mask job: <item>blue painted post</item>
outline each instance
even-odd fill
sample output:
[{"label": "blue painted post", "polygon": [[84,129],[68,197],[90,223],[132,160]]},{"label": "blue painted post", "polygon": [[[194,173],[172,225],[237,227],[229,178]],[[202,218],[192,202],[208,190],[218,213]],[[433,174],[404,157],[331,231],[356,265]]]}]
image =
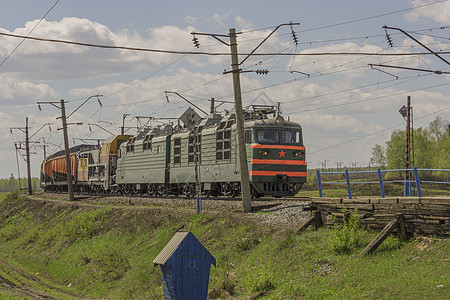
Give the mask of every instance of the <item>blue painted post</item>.
[{"label": "blue painted post", "polygon": [[346,181],[347,183],[348,198],[351,199],[352,199],[351,192],[350,182],[349,177],[348,170],[345,170]]},{"label": "blue painted post", "polygon": [[322,197],[323,197],[322,188],[321,181],[320,172],[321,171],[317,170],[317,179],[319,192],[319,196]]},{"label": "blue painted post", "polygon": [[377,169],[379,181],[380,186],[381,196],[383,198],[385,198],[385,194],[383,182],[382,174],[380,169]]},{"label": "blue painted post", "polygon": [[420,180],[419,176],[418,169],[417,167],[414,167],[414,174],[416,183],[417,191],[419,197],[422,197],[421,187],[420,184]]},{"label": "blue painted post", "polygon": [[408,178],[405,178],[404,185],[404,196],[410,196],[409,190],[410,190],[409,186],[409,182]]}]

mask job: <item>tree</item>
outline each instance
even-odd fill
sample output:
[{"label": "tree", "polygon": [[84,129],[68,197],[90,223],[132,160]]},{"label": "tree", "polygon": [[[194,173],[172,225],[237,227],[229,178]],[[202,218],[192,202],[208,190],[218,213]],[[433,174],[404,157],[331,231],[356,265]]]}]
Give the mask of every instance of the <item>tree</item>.
[{"label": "tree", "polygon": [[405,152],[406,146],[405,131],[396,130],[392,132],[390,140],[386,142],[386,147],[387,169],[401,169],[405,167]]},{"label": "tree", "polygon": [[386,167],[387,161],[384,148],[381,145],[377,144],[372,148],[372,156],[370,160],[371,165],[384,169]]},{"label": "tree", "polygon": [[429,131],[432,138],[437,141],[444,139],[446,135],[446,131],[449,124],[449,121],[442,117],[438,116],[433,120],[433,121],[429,123],[428,130]]},{"label": "tree", "polygon": [[[422,128],[414,129],[413,135],[414,137],[414,163],[418,168],[449,169],[450,167],[450,136],[446,133],[449,123],[449,121],[445,118],[437,116],[426,129]],[[386,142],[386,156],[388,169],[401,169],[405,168],[406,148],[406,130],[396,130],[392,132],[390,140]],[[377,145],[375,145],[373,149],[374,150]]]}]

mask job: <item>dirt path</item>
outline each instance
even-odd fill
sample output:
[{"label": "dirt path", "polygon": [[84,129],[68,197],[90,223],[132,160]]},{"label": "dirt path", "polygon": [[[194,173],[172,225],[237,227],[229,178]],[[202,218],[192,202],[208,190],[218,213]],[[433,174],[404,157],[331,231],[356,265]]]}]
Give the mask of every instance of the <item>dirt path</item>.
[{"label": "dirt path", "polygon": [[0,275],[0,288],[2,289],[11,291],[18,296],[30,297],[33,299],[58,299],[43,292],[45,290],[55,291],[55,294],[63,295],[64,298],[83,299],[90,299],[73,292],[64,290],[61,288],[45,282],[36,276],[29,273],[28,272],[13,265],[6,260],[0,257],[0,269],[12,279],[10,280]]}]

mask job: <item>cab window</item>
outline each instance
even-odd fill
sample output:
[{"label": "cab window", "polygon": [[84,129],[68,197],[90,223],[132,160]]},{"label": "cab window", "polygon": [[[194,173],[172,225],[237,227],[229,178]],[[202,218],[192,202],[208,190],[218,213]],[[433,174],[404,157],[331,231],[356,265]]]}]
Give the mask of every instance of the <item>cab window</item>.
[{"label": "cab window", "polygon": [[257,130],[257,137],[258,143],[278,143],[279,141],[279,135],[278,130],[264,129],[266,130]]},{"label": "cab window", "polygon": [[296,131],[282,131],[281,133],[281,137],[282,143],[300,143],[300,132]]},{"label": "cab window", "polygon": [[250,130],[246,130],[245,133],[245,143],[247,144],[251,144],[252,142],[252,131]]}]

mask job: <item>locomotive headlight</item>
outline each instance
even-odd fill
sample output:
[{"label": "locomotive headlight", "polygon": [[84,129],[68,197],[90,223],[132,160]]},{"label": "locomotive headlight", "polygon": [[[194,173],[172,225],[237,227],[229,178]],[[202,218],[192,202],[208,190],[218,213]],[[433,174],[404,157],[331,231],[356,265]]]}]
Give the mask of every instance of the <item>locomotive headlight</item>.
[{"label": "locomotive headlight", "polygon": [[296,151],[293,153],[296,158],[304,159],[305,155],[305,152],[301,151]]},{"label": "locomotive headlight", "polygon": [[259,150],[259,155],[264,156],[266,156],[270,153],[269,150],[263,149]]},{"label": "locomotive headlight", "polygon": [[275,121],[278,126],[280,126],[284,124],[284,118],[281,116],[277,116],[276,119],[276,121]]}]

